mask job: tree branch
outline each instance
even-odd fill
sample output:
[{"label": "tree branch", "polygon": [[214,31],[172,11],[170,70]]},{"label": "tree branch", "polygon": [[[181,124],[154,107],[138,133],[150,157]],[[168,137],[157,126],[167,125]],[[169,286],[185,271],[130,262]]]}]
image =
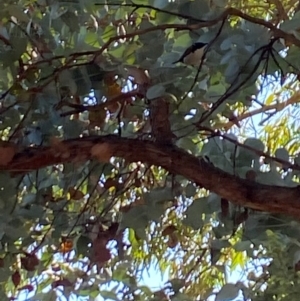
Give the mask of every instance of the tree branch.
[{"label": "tree branch", "polygon": [[55,164],[61,164],[69,162],[80,162],[92,159],[95,154],[95,148],[97,148],[97,158],[106,160],[112,156],[123,158],[128,162],[135,162],[140,161],[152,165],[160,166],[172,173],[181,175],[201,186],[229,200],[235,204],[250,208],[269,212],[286,214],[295,217],[300,218],[300,186],[292,188],[285,187],[264,185],[253,181],[242,179],[227,173],[215,167],[211,164],[202,159],[197,158],[174,146],[157,144],[150,141],[145,141],[108,135],[109,136],[93,136],[63,141],[59,147],[59,151],[53,147],[36,147],[28,148],[20,152],[16,153],[10,163],[0,169],[8,171],[14,174],[23,172],[27,172]]},{"label": "tree branch", "polygon": [[[265,105],[260,108],[241,114],[243,115],[236,116],[236,120],[240,122],[241,121],[248,118],[252,117],[258,114],[265,113],[267,113],[267,111],[275,110],[275,114],[285,109],[290,105],[295,104],[300,102],[300,92],[296,90],[295,94],[285,101],[281,102],[277,102],[273,104],[269,105]],[[230,121],[221,126],[227,129],[234,125],[234,122]]]}]

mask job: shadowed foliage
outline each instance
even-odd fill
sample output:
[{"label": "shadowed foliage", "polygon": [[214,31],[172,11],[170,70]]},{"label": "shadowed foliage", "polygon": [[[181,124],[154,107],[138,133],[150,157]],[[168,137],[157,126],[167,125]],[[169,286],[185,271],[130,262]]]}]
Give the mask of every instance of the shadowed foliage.
[{"label": "shadowed foliage", "polygon": [[[216,300],[299,300],[300,241],[300,163],[299,146],[300,2],[292,0],[243,1],[203,0],[128,0],[105,1],[7,0],[0,4],[0,300],[143,300],[147,301]],[[207,44],[199,66],[189,66],[179,61],[186,49],[195,43]]]}]

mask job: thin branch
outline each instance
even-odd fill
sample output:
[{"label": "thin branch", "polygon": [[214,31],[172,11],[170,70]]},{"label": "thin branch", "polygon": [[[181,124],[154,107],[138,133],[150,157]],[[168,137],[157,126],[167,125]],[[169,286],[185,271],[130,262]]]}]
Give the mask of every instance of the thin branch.
[{"label": "thin branch", "polygon": [[179,17],[185,19],[193,21],[201,22],[205,22],[205,20],[199,19],[192,16],[180,13],[173,12],[171,11],[158,8],[151,5],[140,4],[136,4],[132,2],[133,3],[122,3],[124,4],[116,3],[108,3],[110,4],[104,3],[95,3],[96,6],[111,5],[111,6],[116,5],[126,7],[134,7],[134,11],[136,11],[139,9],[149,9],[154,10],[159,13],[162,13],[170,15]]},{"label": "thin branch", "polygon": [[68,103],[64,103],[63,106],[65,106],[72,107],[74,110],[69,111],[59,114],[63,117],[79,113],[81,113],[85,111],[94,111],[101,110],[118,103],[122,103],[130,98],[138,96],[139,92],[138,90],[134,90],[129,92],[120,94],[105,102],[95,105],[81,105]]},{"label": "thin branch", "polygon": [[280,20],[287,20],[289,19],[287,14],[284,8],[281,0],[267,0],[268,3],[273,4],[274,4],[277,10],[277,14],[278,12],[277,18]]},{"label": "thin branch", "polygon": [[[275,114],[285,109],[287,106],[298,103],[300,102],[300,92],[298,91],[287,100],[283,102],[278,102],[274,104],[269,105],[265,105],[260,108],[245,113],[239,116],[236,116],[238,122],[243,120],[261,113],[266,113],[266,112],[271,110],[275,110]],[[231,121],[228,122],[221,126],[223,127],[228,128],[235,124]]]}]

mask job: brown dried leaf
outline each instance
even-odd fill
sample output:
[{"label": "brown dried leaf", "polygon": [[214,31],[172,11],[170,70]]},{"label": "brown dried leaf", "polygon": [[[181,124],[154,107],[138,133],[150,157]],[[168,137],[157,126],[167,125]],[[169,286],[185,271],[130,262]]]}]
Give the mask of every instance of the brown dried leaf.
[{"label": "brown dried leaf", "polygon": [[113,82],[109,82],[106,86],[106,96],[108,100],[121,94],[122,94],[122,88],[114,79]]},{"label": "brown dried leaf", "polygon": [[21,263],[23,268],[28,271],[34,271],[39,263],[39,259],[37,258],[35,254],[27,254],[26,257],[21,258]]},{"label": "brown dried leaf", "polygon": [[134,78],[134,82],[139,85],[143,85],[148,84],[150,83],[150,79],[146,71],[141,68],[133,67],[128,67],[127,70],[128,76],[130,76]]},{"label": "brown dried leaf", "polygon": [[24,286],[23,286],[18,289],[19,291],[24,290],[28,290],[28,292],[34,291],[32,290],[34,289],[33,285],[26,285]]},{"label": "brown dried leaf", "polygon": [[84,193],[83,192],[79,190],[74,188],[75,187],[71,187],[68,189],[69,195],[70,193],[70,198],[74,200],[79,200],[83,198],[84,197]]},{"label": "brown dried leaf", "polygon": [[60,244],[60,248],[59,251],[63,253],[67,253],[73,250],[73,241],[70,239],[69,239],[65,241]]},{"label": "brown dried leaf", "polygon": [[110,189],[112,187],[116,187],[118,186],[118,182],[114,179],[110,178],[108,178],[104,184],[104,188],[106,189]]},{"label": "brown dried leaf", "polygon": [[179,241],[177,236],[176,233],[172,233],[169,237],[167,244],[169,248],[175,248],[177,246],[178,242]]},{"label": "brown dried leaf", "polygon": [[178,229],[173,225],[170,225],[166,227],[162,232],[162,236],[165,236],[170,235]]},{"label": "brown dried leaf", "polygon": [[93,258],[94,262],[101,263],[99,264],[104,263],[110,260],[111,256],[110,252],[106,247],[107,240],[106,239],[98,238],[93,242]]},{"label": "brown dried leaf", "polygon": [[12,277],[12,281],[15,287],[16,287],[20,284],[21,280],[21,276],[19,272],[20,271],[16,271],[12,274],[11,279]]}]

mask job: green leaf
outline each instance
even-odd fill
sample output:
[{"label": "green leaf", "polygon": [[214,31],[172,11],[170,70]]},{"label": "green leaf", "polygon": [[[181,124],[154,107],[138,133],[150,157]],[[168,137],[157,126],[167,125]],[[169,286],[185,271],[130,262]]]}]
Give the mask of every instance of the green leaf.
[{"label": "green leaf", "polygon": [[182,279],[174,278],[176,279],[172,279],[169,281],[175,294],[177,294],[180,290],[185,284],[185,281]]},{"label": "green leaf", "polygon": [[192,184],[188,184],[185,189],[186,198],[187,197],[193,197],[195,194],[197,190],[196,186]]},{"label": "green leaf", "polygon": [[239,291],[239,287],[238,289],[234,284],[227,283],[229,284],[225,284],[217,294],[215,300],[218,301],[229,301],[235,299],[238,295]]},{"label": "green leaf", "polygon": [[[120,226],[120,230],[121,229],[131,228],[137,232],[137,230],[140,236],[142,232],[143,234],[147,226],[149,221],[148,216],[148,207],[144,205],[139,205],[134,207],[133,207],[127,212],[123,213],[121,222]],[[145,237],[144,233],[141,238]]]},{"label": "green leaf", "polygon": [[275,153],[275,157],[279,159],[283,160],[287,162],[289,162],[289,155],[288,151],[284,148],[279,148],[277,149],[276,149]]},{"label": "green leaf", "polygon": [[179,147],[191,152],[193,154],[197,153],[198,149],[197,145],[193,142],[193,140],[187,137],[183,137],[176,141],[176,145]]},{"label": "green leaf", "polygon": [[258,139],[254,138],[247,138],[244,143],[244,145],[248,146],[260,152],[263,152],[265,148],[265,147],[262,141]]},{"label": "green leaf", "polygon": [[167,6],[169,5],[169,1],[167,0],[154,0],[153,5],[155,8],[163,9]]},{"label": "green leaf", "polygon": [[89,244],[93,243],[92,242],[90,238],[85,235],[80,235],[80,236],[77,240],[76,245],[76,249],[77,253],[81,255],[86,256],[88,255],[89,248]]},{"label": "green leaf", "polygon": [[155,99],[161,97],[165,95],[165,87],[161,84],[157,84],[153,86],[152,86],[147,90],[146,97],[150,100]]},{"label": "green leaf", "polygon": [[291,33],[295,31],[300,28],[300,22],[299,24],[300,18],[300,12],[298,11],[293,15],[292,19],[284,21],[280,26],[280,29],[289,33]]},{"label": "green leaf", "polygon": [[203,156],[207,156],[209,157],[213,155],[219,155],[223,153],[223,141],[219,138],[221,137],[216,137],[209,139],[208,143],[204,144],[203,148],[202,146],[201,155]]},{"label": "green leaf", "polygon": [[229,240],[224,240],[216,239],[212,241],[211,242],[211,247],[216,250],[221,250],[221,249],[230,247],[232,245],[227,241]]},{"label": "green leaf", "polygon": [[233,245],[234,250],[238,252],[240,252],[247,251],[251,249],[252,242],[250,241],[241,241],[237,242],[237,243]]},{"label": "green leaf", "polygon": [[26,15],[23,9],[22,9],[17,5],[10,5],[7,7],[8,13],[12,16],[13,16],[20,22],[29,22],[29,18],[28,15]]},{"label": "green leaf", "polygon": [[186,211],[186,217],[183,221],[184,224],[191,227],[196,230],[201,229],[204,224],[202,213],[206,213],[208,207],[207,200],[206,198],[200,198],[202,199],[197,199],[193,201],[193,202],[188,208]]},{"label": "green leaf", "polygon": [[101,297],[105,299],[106,301],[106,299],[119,301],[119,299],[116,294],[116,293],[109,291],[101,289],[100,296],[101,294]]},{"label": "green leaf", "polygon": [[74,12],[68,11],[61,15],[61,17],[62,21],[69,27],[72,32],[78,32],[81,28],[79,26],[79,22],[78,17]]}]

